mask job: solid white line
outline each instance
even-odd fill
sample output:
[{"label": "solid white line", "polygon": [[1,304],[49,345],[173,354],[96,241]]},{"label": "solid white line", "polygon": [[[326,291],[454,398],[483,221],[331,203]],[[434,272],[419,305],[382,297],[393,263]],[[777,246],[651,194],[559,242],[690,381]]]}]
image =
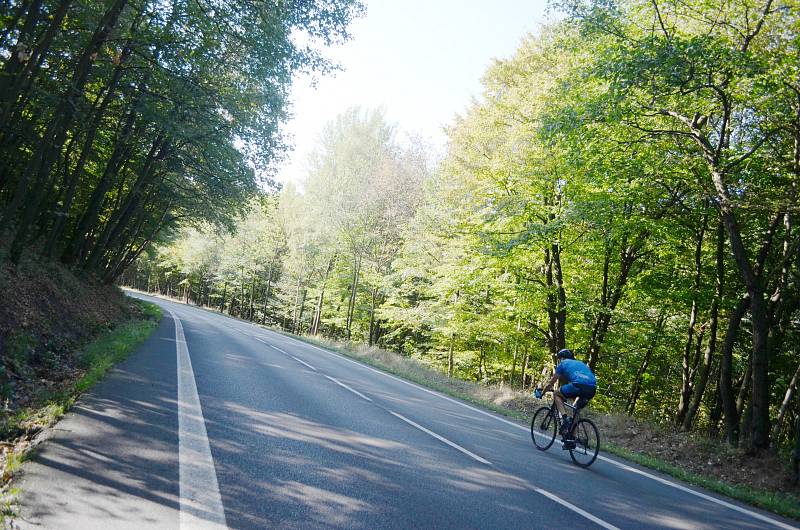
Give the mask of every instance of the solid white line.
[{"label": "solid white line", "polygon": [[442,442],[458,450],[479,462],[488,465],[492,465],[492,463],[473,453],[461,446],[431,431],[396,412],[389,410],[387,411],[396,417]]},{"label": "solid white line", "polygon": [[532,488],[538,493],[567,508],[608,530],[620,530],[619,528],[593,515],[578,507],[543,489],[536,487]]},{"label": "solid white line", "polygon": [[[797,528],[767,516],[692,489],[642,470],[637,469],[615,460],[598,454],[598,459],[602,460],[622,469],[642,476],[724,507],[752,517],[786,530],[797,530]],[[437,392],[397,377],[346,357],[342,355],[303,341],[281,335],[282,338],[286,338],[370,370],[376,373],[407,385],[450,402],[518,429],[529,432],[529,428],[464,403]],[[561,440],[555,440],[560,444]]]},{"label": "solid white line", "polygon": [[797,530],[798,527],[789,525],[782,522],[752,511],[691,489],[632,467],[615,461],[600,455],[598,458],[612,463],[630,472],[642,475],[666,485],[691,494],[726,507],[739,512],[787,530]]},{"label": "solid white line", "polygon": [[[256,327],[256,331],[263,333],[272,333],[283,339],[292,341],[315,349],[348,362],[362,367],[384,376],[445,400],[510,426],[528,432],[529,428],[505,419],[434,391],[379,370],[367,365],[348,358],[342,355],[318,346],[260,327]],[[622,469],[642,476],[719,505],[787,530],[797,530],[797,528],[767,516],[692,489],[671,481],[632,467],[602,455],[598,455],[598,459],[602,460]],[[287,353],[281,349],[262,339],[258,339],[283,353]],[[561,443],[559,439],[555,441]]]},{"label": "solid white line", "polygon": [[367,401],[372,402],[372,399],[368,397],[356,390],[352,388],[340,381],[332,377],[325,375],[325,377],[340,386],[348,390],[358,396]]},{"label": "solid white line", "polygon": [[179,482],[179,526],[180,530],[199,529],[226,529],[227,525],[216,474],[189,353],[181,322],[172,310],[167,308],[175,324],[176,347],[178,376]]},{"label": "solid white line", "polygon": [[314,371],[317,371],[317,369],[313,366],[298,358],[293,356],[291,356],[294,360],[304,365]]},{"label": "solid white line", "polygon": [[[180,321],[172,311],[168,309],[174,320],[176,328],[176,340],[178,353],[179,405],[180,530],[212,528],[227,528],[215,472],[187,346]],[[481,463],[492,466],[489,461],[398,413],[388,410],[390,414]],[[545,490],[533,486],[534,491],[569,509],[608,530],[620,530],[615,527]],[[324,375],[328,379],[371,403],[370,398],[332,377]],[[316,371],[314,367],[291,355],[287,355]],[[403,382],[407,382],[371,368],[375,372]],[[286,354],[281,348],[271,345],[275,349]],[[445,398],[461,405],[465,404]],[[433,393],[422,387],[417,388]],[[356,364],[363,365],[342,357]]]}]

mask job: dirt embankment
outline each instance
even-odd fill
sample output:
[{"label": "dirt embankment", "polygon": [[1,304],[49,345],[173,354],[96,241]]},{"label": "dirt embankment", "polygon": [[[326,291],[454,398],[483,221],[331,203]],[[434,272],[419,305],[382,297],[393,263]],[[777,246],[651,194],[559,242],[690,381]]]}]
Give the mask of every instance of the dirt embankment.
[{"label": "dirt embankment", "polygon": [[18,268],[6,263],[0,263],[0,398],[2,402],[1,415],[6,417],[27,406],[42,392],[57,392],[64,381],[74,379],[76,368],[74,352],[89,339],[110,328],[123,319],[129,317],[125,296],[118,288],[80,279],[61,265],[27,262]]}]

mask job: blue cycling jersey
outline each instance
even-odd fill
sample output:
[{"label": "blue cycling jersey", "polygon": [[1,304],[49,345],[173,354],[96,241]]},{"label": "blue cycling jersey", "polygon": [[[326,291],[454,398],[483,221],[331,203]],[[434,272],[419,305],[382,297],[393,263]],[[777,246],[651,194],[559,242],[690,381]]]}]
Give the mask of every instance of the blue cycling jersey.
[{"label": "blue cycling jersey", "polygon": [[572,359],[563,359],[554,370],[561,380],[566,379],[569,383],[573,383],[596,387],[596,380],[595,376],[586,364],[580,361]]}]

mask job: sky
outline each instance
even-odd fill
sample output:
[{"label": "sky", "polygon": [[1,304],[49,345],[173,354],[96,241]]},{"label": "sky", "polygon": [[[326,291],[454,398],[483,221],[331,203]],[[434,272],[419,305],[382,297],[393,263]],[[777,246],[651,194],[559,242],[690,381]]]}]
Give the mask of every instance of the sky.
[{"label": "sky", "polygon": [[546,0],[366,0],[367,14],[350,25],[352,37],[346,44],[326,49],[324,54],[342,67],[335,75],[318,78],[313,88],[309,76],[295,79],[291,95],[293,117],[283,129],[292,137],[293,150],[278,170],[277,178],[282,183],[292,182],[301,186],[308,169],[308,159],[327,123],[352,106],[367,108],[384,107],[388,122],[396,124],[399,130],[418,135],[427,140],[436,151],[442,151],[447,140],[442,129],[467,108],[472,98],[481,94],[481,78],[494,59],[508,58],[514,54],[525,35],[536,32],[546,20]]}]

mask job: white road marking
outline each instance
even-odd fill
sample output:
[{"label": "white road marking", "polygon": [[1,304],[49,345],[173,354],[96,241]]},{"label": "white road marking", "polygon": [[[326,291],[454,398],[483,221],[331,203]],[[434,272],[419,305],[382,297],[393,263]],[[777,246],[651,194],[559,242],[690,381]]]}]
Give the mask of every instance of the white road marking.
[{"label": "white road marking", "polygon": [[[609,463],[619,468],[639,475],[724,507],[768,523],[785,530],[797,530],[797,528],[770,517],[692,489],[642,470],[634,468],[626,464],[599,454],[598,459]],[[318,346],[290,337],[281,336],[343,360],[362,367],[384,376],[445,400],[523,431],[530,432],[529,428],[464,403],[437,392],[397,377]],[[556,440],[557,444],[562,444],[561,440]]]},{"label": "white road marking", "polygon": [[327,375],[325,375],[326,378],[356,395],[369,402],[372,402],[373,400],[356,390],[336,379]]},{"label": "white road marking", "polygon": [[691,489],[635,468],[623,464],[602,456],[597,457],[601,459],[612,463],[630,472],[645,476],[663,484],[691,494],[739,512],[748,515],[786,530],[797,530],[798,527],[790,525],[744,508]]},{"label": "white road marking", "polygon": [[620,530],[619,528],[595,516],[576,506],[545,490],[534,486],[534,491],[569,509],[602,527],[608,530]]},{"label": "white road marking", "polygon": [[291,356],[294,360],[304,365],[310,369],[314,371],[317,371],[317,369],[313,366],[298,358],[293,356]]},{"label": "white road marking", "polygon": [[225,514],[221,498],[216,474],[189,353],[181,322],[172,310],[167,308],[175,324],[178,377],[179,481],[179,526],[180,530],[199,529],[227,529]]},{"label": "white road marking", "polygon": [[488,465],[492,465],[490,462],[475,454],[463,447],[437,434],[418,424],[398,413],[387,409],[388,412],[396,417],[442,442],[458,450],[479,462]]},{"label": "white road marking", "polygon": [[[505,419],[434,391],[379,370],[367,365],[348,358],[340,354],[271,330],[252,324],[246,324],[255,327],[259,333],[272,333],[285,340],[289,340],[318,350],[329,355],[337,357],[343,360],[362,367],[384,376],[463,407],[479,414],[486,416],[510,426],[528,432],[530,428]],[[602,455],[598,455],[598,459],[602,460],[622,469],[650,479],[719,505],[787,530],[798,530],[795,527],[748,509],[691,489],[682,485],[633,467]],[[286,353],[281,349],[273,345],[276,350]],[[271,344],[265,340],[258,338],[266,344]],[[219,314],[216,316],[226,317],[226,315]],[[560,444],[561,440],[555,440]]]}]

